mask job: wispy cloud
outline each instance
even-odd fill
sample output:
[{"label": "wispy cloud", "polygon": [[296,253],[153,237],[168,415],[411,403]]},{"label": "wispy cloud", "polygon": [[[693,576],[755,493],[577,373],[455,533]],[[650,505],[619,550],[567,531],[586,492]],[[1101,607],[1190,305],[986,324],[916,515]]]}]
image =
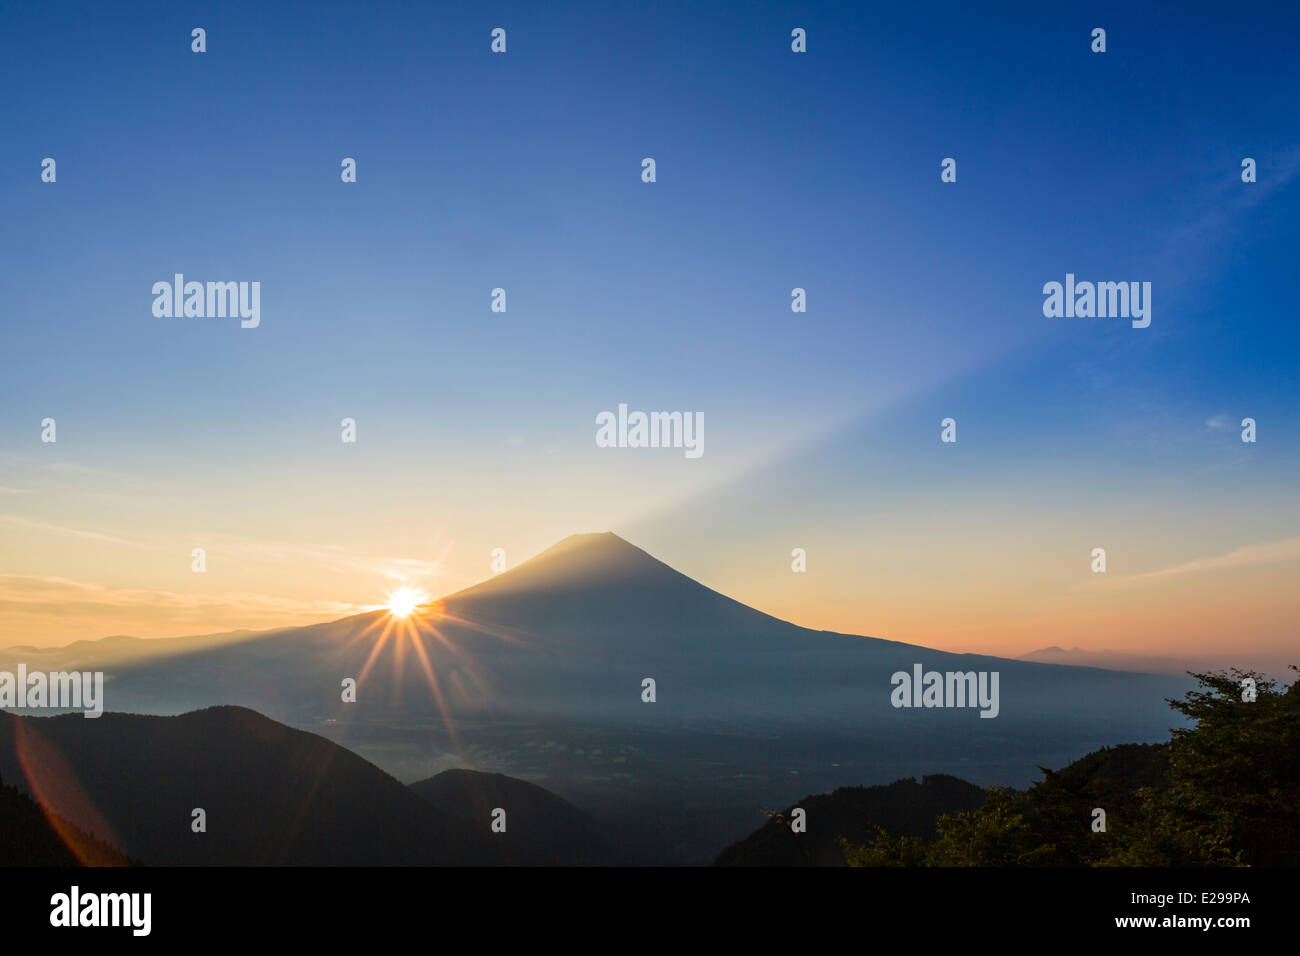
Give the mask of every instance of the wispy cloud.
[{"label": "wispy cloud", "polygon": [[1222,554],[1197,559],[1163,569],[1125,577],[1124,582],[1136,582],[1168,578],[1188,574],[1231,569],[1289,561],[1300,560],[1300,536],[1276,541],[1244,546]]},{"label": "wispy cloud", "polygon": [[370,610],[372,606],[337,601],[303,600],[250,592],[199,594],[153,589],[118,588],[53,576],[0,574],[0,646],[32,642],[31,633],[41,633],[40,643],[54,640],[93,639],[124,632],[143,637],[178,636],[244,628],[263,629],[327,621]]},{"label": "wispy cloud", "polygon": [[0,521],[13,526],[22,527],[31,530],[70,536],[122,546],[164,552],[172,550],[163,546],[130,539],[92,529],[78,528],[41,521],[14,514],[0,514]]},{"label": "wispy cloud", "polygon": [[275,541],[222,534],[203,534],[198,536],[209,553],[222,554],[251,562],[280,563],[291,561],[315,564],[332,571],[377,575],[395,583],[411,583],[426,582],[438,572],[440,560],[367,554],[336,545],[298,545]]},{"label": "wispy cloud", "polygon": [[35,531],[61,535],[161,553],[187,552],[190,547],[201,546],[211,555],[223,555],[252,563],[279,563],[288,562],[311,563],[330,571],[356,572],[379,576],[396,583],[422,582],[431,579],[439,570],[439,560],[366,554],[335,545],[306,546],[219,533],[193,533],[183,546],[125,537],[91,528],[76,527],[33,519],[21,515],[0,513],[0,522]]},{"label": "wispy cloud", "polygon": [[46,460],[38,457],[9,453],[4,453],[0,458],[9,463],[21,467],[29,467],[52,472],[123,481],[131,480],[131,476],[118,471],[61,459]]},{"label": "wispy cloud", "polygon": [[1208,190],[1207,201],[1192,207],[1206,211],[1200,215],[1172,229],[1167,235],[1166,255],[1180,259],[1191,250],[1203,251],[1210,237],[1222,242],[1229,233],[1239,226],[1242,214],[1257,206],[1300,174],[1300,145],[1295,145],[1271,155],[1259,155],[1259,177],[1256,183],[1242,184],[1236,174],[1222,179]]},{"label": "wispy cloud", "polygon": [[187,610],[208,607],[239,608],[261,612],[265,611],[296,614],[347,614],[364,610],[366,606],[344,602],[322,601],[305,601],[250,592],[234,592],[218,594],[198,594],[152,589],[115,588],[90,582],[82,582],[55,576],[0,574],[0,605],[40,605],[43,610],[57,610],[70,604],[95,606],[105,608],[132,608],[146,604],[155,607]]},{"label": "wispy cloud", "polygon": [[56,461],[45,463],[44,467],[51,471],[98,478],[106,478],[118,480],[128,480],[129,476],[117,471],[92,466],[88,466],[73,462]]}]

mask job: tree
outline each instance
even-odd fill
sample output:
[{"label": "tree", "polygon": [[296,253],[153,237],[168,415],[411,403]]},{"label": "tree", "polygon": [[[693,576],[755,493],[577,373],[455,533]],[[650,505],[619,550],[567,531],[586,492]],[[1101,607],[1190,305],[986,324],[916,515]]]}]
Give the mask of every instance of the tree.
[{"label": "tree", "polygon": [[[1199,686],[1169,705],[1190,719],[1191,725],[1174,729],[1168,745],[1125,745],[1094,752],[1058,771],[1044,770],[1044,779],[1025,792],[991,787],[982,809],[939,817],[933,841],[893,837],[881,829],[867,846],[841,841],[847,863],[862,866],[1031,866],[1054,865],[1167,866],[1300,865],[1300,679],[1283,689],[1256,672],[1235,670],[1193,675]],[[1107,810],[1107,831],[1093,832],[1090,815],[1096,806]]]},{"label": "tree", "polygon": [[[1169,782],[1164,792],[1145,794],[1151,818],[1148,840],[1134,847],[1138,851],[1156,849],[1169,865],[1240,863],[1248,866],[1300,864],[1300,680],[1282,689],[1258,673],[1234,669],[1229,673],[1194,674],[1199,686],[1181,701],[1170,700],[1171,707],[1195,721],[1195,726],[1175,730],[1168,748]],[[1257,698],[1243,701],[1243,687],[1247,681],[1253,681]]]}]

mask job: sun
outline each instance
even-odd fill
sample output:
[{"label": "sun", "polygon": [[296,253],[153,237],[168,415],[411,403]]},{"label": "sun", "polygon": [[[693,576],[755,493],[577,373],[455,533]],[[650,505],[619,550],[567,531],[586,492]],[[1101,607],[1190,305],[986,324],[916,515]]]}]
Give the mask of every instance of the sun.
[{"label": "sun", "polygon": [[398,618],[407,618],[421,605],[429,602],[429,596],[423,591],[408,587],[399,587],[388,595],[387,602],[385,606],[391,615]]}]

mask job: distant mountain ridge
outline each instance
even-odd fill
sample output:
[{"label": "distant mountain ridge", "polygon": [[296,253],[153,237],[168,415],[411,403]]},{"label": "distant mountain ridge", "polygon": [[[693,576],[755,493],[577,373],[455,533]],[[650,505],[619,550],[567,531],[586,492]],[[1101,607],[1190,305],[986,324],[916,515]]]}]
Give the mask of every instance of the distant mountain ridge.
[{"label": "distant mountain ridge", "polygon": [[1174,658],[1107,650],[1091,651],[1076,647],[1067,650],[1054,645],[1030,652],[1021,656],[1023,660],[1079,667],[1096,667],[1115,670],[1180,676],[1188,672],[1201,672],[1212,669],[1209,663],[1192,658]]}]

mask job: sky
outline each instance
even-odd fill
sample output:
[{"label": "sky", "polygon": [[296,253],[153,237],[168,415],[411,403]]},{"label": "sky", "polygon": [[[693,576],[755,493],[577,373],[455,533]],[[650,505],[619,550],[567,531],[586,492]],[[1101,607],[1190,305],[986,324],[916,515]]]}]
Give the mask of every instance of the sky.
[{"label": "sky", "polygon": [[[804,626],[1014,656],[1050,645],[1272,668],[1300,661],[1297,352],[1294,279],[1300,236],[1300,72],[1294,7],[1151,4],[924,5],[724,3],[550,4],[87,4],[0,2],[0,302],[0,644],[55,644],[122,633],[154,637],[323,621],[378,604],[399,584],[445,595],[489,576],[494,548],[513,566],[572,533],[612,530],[714,589]],[[619,407],[702,413],[705,450],[597,447],[595,417]],[[1044,285],[1077,280],[1151,282],[1151,323],[1044,316]],[[154,282],[259,281],[261,322],[154,315]],[[807,312],[791,311],[792,289],[806,289]],[[192,28],[206,30],[206,53],[191,51]],[[340,180],[343,158],[356,160],[356,183]],[[1106,52],[1091,52],[1093,28],[1106,29]],[[506,312],[491,311],[492,289],[506,289]],[[1244,417],[1256,420],[1256,442],[1240,441]],[[1241,182],[1244,157],[1256,160],[1257,181]],[[946,157],[956,159],[957,182],[940,181]],[[939,440],[947,417],[957,421],[957,442]],[[806,30],[807,52],[791,51],[793,29]],[[806,550],[807,572],[792,571],[792,549]],[[42,182],[43,158],[56,159],[56,182]],[[342,419],[356,421],[356,442],[341,441]],[[1093,572],[1093,548],[1106,549],[1106,573]],[[55,419],[57,442],[42,442],[43,419]]]}]

